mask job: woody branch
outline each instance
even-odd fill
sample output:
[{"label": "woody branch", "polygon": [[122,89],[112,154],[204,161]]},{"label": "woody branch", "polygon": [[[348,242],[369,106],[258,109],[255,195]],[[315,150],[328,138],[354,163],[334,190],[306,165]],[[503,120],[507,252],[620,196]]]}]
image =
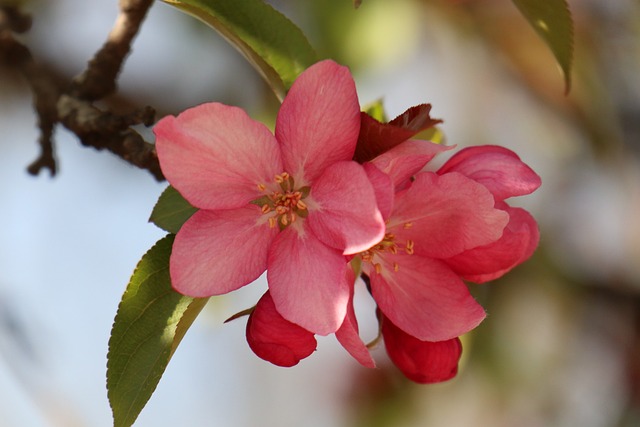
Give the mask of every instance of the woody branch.
[{"label": "woody branch", "polygon": [[34,105],[38,118],[40,155],[28,168],[29,173],[36,175],[43,169],[48,169],[53,177],[57,170],[52,135],[56,124],[60,123],[77,136],[83,145],[101,150],[106,149],[134,165],[147,170],[158,180],[163,180],[154,145],[145,141],[131,126],[142,124],[146,126],[153,124],[155,111],[149,106],[124,114],[118,114],[98,108],[93,104],[116,91],[117,77],[131,48],[131,44],[140,29],[153,0],[120,0],[120,12],[106,41],[89,62],[86,70],[69,82],[56,79],[51,71],[36,62],[28,47],[15,38],[14,34],[25,32],[30,28],[30,17],[14,7],[0,6],[0,61],[17,69],[29,84],[34,98]]}]

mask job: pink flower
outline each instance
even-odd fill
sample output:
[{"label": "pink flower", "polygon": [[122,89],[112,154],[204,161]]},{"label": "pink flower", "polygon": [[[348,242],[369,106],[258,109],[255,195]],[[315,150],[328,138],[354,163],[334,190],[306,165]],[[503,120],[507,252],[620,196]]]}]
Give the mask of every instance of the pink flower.
[{"label": "pink flower", "polygon": [[448,174],[441,176],[431,172],[423,172],[416,175],[410,186],[396,193],[392,210],[388,218],[385,237],[370,249],[361,253],[364,271],[370,278],[372,295],[381,311],[399,328],[420,340],[429,341],[444,341],[460,336],[477,326],[485,317],[485,311],[472,297],[463,281],[443,260],[473,248],[489,244],[499,240],[508,221],[508,214],[494,207],[493,196],[484,186],[460,174]]},{"label": "pink flower", "polygon": [[496,279],[528,259],[533,253],[539,243],[539,231],[535,219],[524,209],[510,207],[504,200],[511,197],[529,194],[536,190],[541,184],[540,177],[530,168],[512,151],[498,146],[477,146],[463,149],[455,155],[438,170],[438,174],[460,173],[485,186],[494,196],[496,208],[500,209],[509,214],[509,221],[501,238],[493,243],[468,250],[445,260],[452,269],[466,280],[478,283]]},{"label": "pink flower", "polygon": [[539,177],[512,152],[500,147],[478,147],[462,150],[437,172],[419,172],[437,153],[447,149],[428,142],[406,141],[374,159],[366,169],[375,186],[380,208],[387,223],[385,238],[362,254],[364,272],[370,277],[372,295],[384,315],[400,329],[420,340],[433,342],[449,340],[468,332],[480,323],[486,314],[471,296],[461,278],[489,280],[502,274],[529,257],[537,245],[538,235],[535,220],[524,210],[511,208],[502,201],[505,197],[533,192],[540,184]]},{"label": "pink flower", "polygon": [[198,211],[184,224],[176,236],[170,261],[171,283],[177,291],[187,295],[199,297],[223,294],[242,287],[259,277],[266,269],[270,293],[277,310],[284,318],[312,332],[324,335],[334,332],[340,327],[346,314],[350,291],[344,280],[346,265],[344,256],[362,251],[381,239],[384,233],[384,224],[376,203],[374,191],[362,166],[352,161],[360,125],[359,105],[353,80],[347,69],[331,61],[322,61],[309,68],[299,76],[283,102],[276,121],[275,136],[262,124],[251,119],[240,109],[215,103],[204,104],[160,121],[155,128],[157,150],[163,172],[169,181]]},{"label": "pink flower", "polygon": [[420,340],[406,333],[395,325],[386,317],[380,315],[381,330],[386,350],[391,360],[407,378],[415,382],[423,384],[447,381],[455,376],[458,371],[458,364],[462,351],[462,345],[458,337],[443,341],[433,342]]}]

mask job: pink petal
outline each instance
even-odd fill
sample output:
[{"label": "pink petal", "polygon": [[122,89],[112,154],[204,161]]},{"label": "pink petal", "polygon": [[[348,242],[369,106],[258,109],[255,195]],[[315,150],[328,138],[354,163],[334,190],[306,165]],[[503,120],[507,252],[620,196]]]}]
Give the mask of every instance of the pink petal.
[{"label": "pink petal", "polygon": [[250,206],[233,210],[215,211],[199,210],[182,226],[175,239],[170,260],[170,270],[172,285],[180,293],[195,297],[204,297],[223,294],[241,287],[257,279],[264,271],[267,265],[267,254],[268,246],[277,233],[277,229],[272,229],[264,223],[258,223],[261,214],[258,206]]},{"label": "pink petal", "polygon": [[347,68],[326,59],[310,67],[297,78],[283,102],[276,121],[276,137],[281,145],[285,170],[305,183],[313,182],[330,164],[342,160],[350,160],[353,156],[360,126],[360,109],[355,84]]},{"label": "pink petal", "polygon": [[314,183],[311,188],[309,207],[309,214],[307,221],[314,233],[323,243],[340,250],[345,254],[354,254],[367,249],[377,243],[384,237],[385,225],[377,206],[376,195],[363,166],[351,161],[345,161],[336,163],[327,169]]},{"label": "pink petal", "polygon": [[408,140],[375,158],[371,162],[390,177],[396,187],[402,184],[411,177],[420,171],[430,161],[439,153],[455,148],[432,143],[428,141],[412,140]]},{"label": "pink petal", "polygon": [[393,208],[394,196],[394,188],[393,183],[388,175],[369,162],[362,165],[374,190],[377,206],[382,216],[383,220],[387,220],[391,214]]},{"label": "pink petal", "polygon": [[345,318],[349,296],[349,287],[344,279],[347,267],[346,259],[340,252],[324,245],[305,227],[300,232],[292,227],[288,227],[279,234],[269,249],[267,278],[271,295],[278,311],[284,318],[312,332],[322,335],[333,333],[339,328]]},{"label": "pink petal", "polygon": [[413,240],[416,254],[437,258],[447,258],[472,248],[497,241],[501,236],[509,218],[507,213],[494,207],[495,202],[490,192],[482,185],[458,173],[451,173],[440,176],[430,172],[419,173],[409,189],[396,194],[395,205],[387,230],[396,236],[399,241]]},{"label": "pink petal", "polygon": [[[386,253],[382,256],[376,256],[375,262],[379,263],[380,274],[368,263],[363,263],[363,267],[370,278],[372,294],[381,311],[395,324],[407,333],[421,340],[440,341],[454,338],[475,328],[486,317],[483,308],[473,299],[464,283],[447,265],[440,261],[413,255],[394,255]],[[394,272],[394,262],[398,269]]]},{"label": "pink petal", "polygon": [[456,376],[458,369],[458,364],[462,351],[462,346],[459,338],[436,342],[422,341],[404,332],[393,324],[389,319],[382,317],[382,332],[387,352],[392,361],[408,379],[421,384],[444,382]]},{"label": "pink petal", "polygon": [[341,344],[359,363],[368,368],[375,368],[375,363],[367,347],[361,339],[359,335],[359,329],[353,305],[355,275],[352,269],[348,267],[346,280],[350,288],[350,295],[347,307],[347,314],[340,328],[335,333],[336,337]]},{"label": "pink petal", "polygon": [[296,365],[301,360],[309,356],[315,351],[317,344],[314,334],[284,319],[277,311],[268,290],[259,301],[250,316],[247,324],[246,333],[247,342],[257,356],[278,366],[289,367]]},{"label": "pink petal", "polygon": [[500,146],[475,146],[465,148],[456,154],[439,169],[438,174],[444,174],[452,172],[458,172],[486,186],[498,201],[511,197],[529,194],[536,190],[541,184],[541,179],[531,168],[521,161],[519,157],[512,151]]},{"label": "pink petal", "polygon": [[539,231],[535,220],[526,210],[519,208],[512,208],[503,203],[503,209],[509,213],[510,219],[502,237],[494,243],[469,250],[453,257],[444,260],[452,269],[466,280],[478,283],[483,283],[500,277],[529,258],[535,250],[539,241]]},{"label": "pink petal", "polygon": [[253,120],[241,109],[216,103],[207,103],[187,110],[176,117],[168,116],[159,121],[153,129],[156,136],[156,147],[162,170],[170,183],[194,206],[205,209],[227,209],[240,207],[259,197],[258,184],[271,183],[275,175],[283,171],[281,158],[277,141],[265,126]]}]

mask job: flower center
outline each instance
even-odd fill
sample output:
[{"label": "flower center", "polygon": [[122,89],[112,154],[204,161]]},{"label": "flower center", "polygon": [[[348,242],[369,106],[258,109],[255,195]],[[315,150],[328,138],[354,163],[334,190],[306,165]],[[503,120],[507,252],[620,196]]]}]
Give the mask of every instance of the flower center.
[{"label": "flower center", "polygon": [[277,189],[273,191],[263,184],[258,184],[258,189],[267,194],[251,202],[261,207],[262,214],[268,216],[269,227],[274,228],[277,226],[282,230],[296,221],[298,217],[302,218],[306,218],[308,214],[307,206],[303,200],[310,194],[310,186],[301,187],[296,189],[293,177],[286,172],[275,176],[274,180],[277,185]]},{"label": "flower center", "polygon": [[[386,233],[383,239],[377,244],[365,251],[360,253],[362,260],[373,265],[376,273],[380,274],[382,271],[382,265],[374,259],[377,256],[382,256],[386,253],[395,255],[401,252],[411,255],[414,253],[414,241],[407,239],[404,245],[403,245],[396,241],[396,236],[392,233]],[[395,260],[393,263],[393,271],[397,272],[400,266]],[[408,222],[402,226],[406,229],[411,228],[412,223]]]}]

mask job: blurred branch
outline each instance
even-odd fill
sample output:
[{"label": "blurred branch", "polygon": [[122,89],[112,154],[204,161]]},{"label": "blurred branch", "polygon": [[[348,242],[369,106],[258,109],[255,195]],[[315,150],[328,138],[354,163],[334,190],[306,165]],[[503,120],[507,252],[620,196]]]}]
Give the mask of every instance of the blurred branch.
[{"label": "blurred branch", "polygon": [[100,99],[114,92],[116,88],[116,80],[126,57],[130,51],[132,42],[138,32],[147,12],[154,0],[120,0],[120,13],[105,43],[89,62],[86,70],[74,79],[69,93],[75,97],[92,101]]},{"label": "blurred branch", "polygon": [[52,176],[56,174],[56,163],[54,157],[53,143],[52,139],[53,131],[58,120],[56,109],[56,100],[59,95],[59,88],[49,75],[42,70],[34,60],[28,48],[14,38],[12,32],[20,33],[28,31],[31,25],[31,18],[13,7],[5,6],[0,8],[0,60],[17,68],[28,82],[32,90],[34,98],[34,106],[38,119],[38,126],[40,130],[39,142],[41,149],[41,153],[38,159],[27,168],[30,174],[37,174],[42,168],[49,169]]},{"label": "blurred branch", "polygon": [[60,82],[35,61],[28,47],[16,40],[12,33],[26,32],[30,28],[31,18],[12,6],[0,6],[0,61],[16,68],[23,76],[31,88],[40,131],[41,154],[28,168],[29,173],[36,175],[43,169],[48,169],[53,177],[57,171],[52,136],[56,124],[60,123],[76,135],[83,145],[101,150],[106,149],[139,168],[146,169],[159,181],[163,179],[154,145],[145,141],[131,126],[142,124],[149,127],[154,121],[155,112],[150,106],[127,114],[117,114],[97,108],[93,103],[116,91],[116,79],[131,48],[131,44],[144,20],[153,0],[120,0],[120,12],[105,43],[89,62],[86,70],[69,82]]}]

